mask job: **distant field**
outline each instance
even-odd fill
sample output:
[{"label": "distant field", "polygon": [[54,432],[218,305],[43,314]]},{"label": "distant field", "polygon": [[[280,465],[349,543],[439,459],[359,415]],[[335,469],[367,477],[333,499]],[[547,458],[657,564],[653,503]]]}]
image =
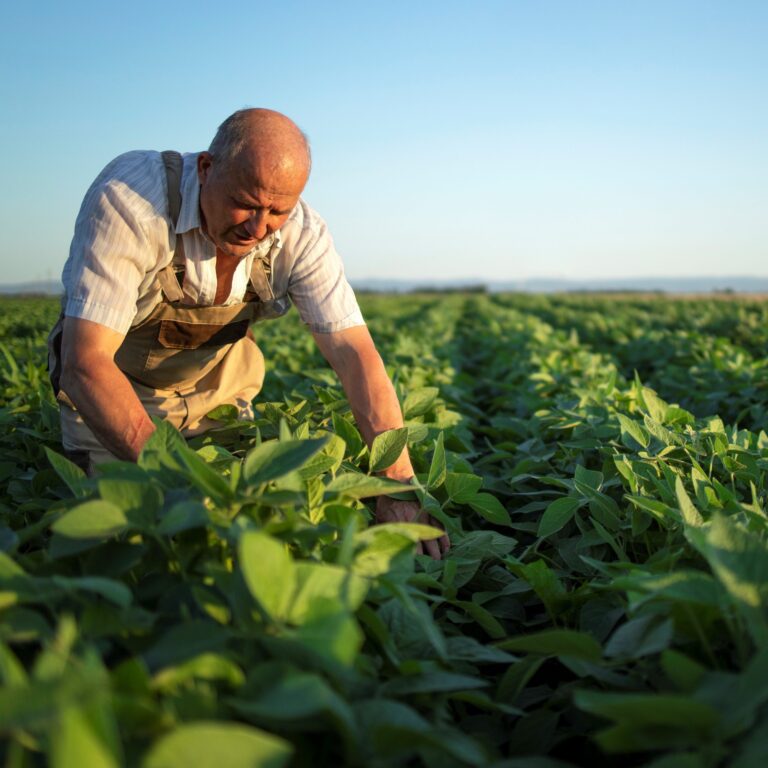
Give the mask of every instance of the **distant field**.
[{"label": "distant field", "polygon": [[[57,299],[0,299],[0,761],[7,765],[171,766],[239,757],[239,765],[309,765],[549,768],[560,766],[752,767],[768,760],[768,487],[768,301],[731,296],[573,295],[425,293],[363,296],[363,311],[400,395],[408,430],[381,436],[370,451],[360,439],[343,393],[295,315],[253,328],[269,364],[255,422],[234,422],[227,408],[218,409],[219,429],[188,444],[169,428],[159,428],[137,465],[111,464],[90,480],[61,457],[56,407],[45,376],[45,337],[59,312]],[[369,527],[374,496],[391,490],[377,476],[407,440],[418,473],[420,502],[450,533],[453,549],[442,563],[412,553],[420,531],[403,525]]]}]

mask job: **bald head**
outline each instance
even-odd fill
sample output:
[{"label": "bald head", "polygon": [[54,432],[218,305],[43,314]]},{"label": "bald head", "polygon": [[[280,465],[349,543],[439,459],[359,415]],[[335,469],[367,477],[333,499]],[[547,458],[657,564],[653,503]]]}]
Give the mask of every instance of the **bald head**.
[{"label": "bald head", "polygon": [[247,256],[256,244],[283,226],[298,203],[310,170],[309,146],[305,136],[289,118],[275,111],[263,109],[249,109],[236,112],[221,125],[208,151],[199,153],[197,161],[201,223],[204,232],[223,255],[239,259]]},{"label": "bald head", "polygon": [[281,113],[267,109],[253,108],[237,111],[222,123],[208,151],[217,165],[231,167],[235,165],[253,168],[261,178],[290,178],[292,182],[303,187],[309,175],[311,160],[309,144],[307,138],[294,122]]}]

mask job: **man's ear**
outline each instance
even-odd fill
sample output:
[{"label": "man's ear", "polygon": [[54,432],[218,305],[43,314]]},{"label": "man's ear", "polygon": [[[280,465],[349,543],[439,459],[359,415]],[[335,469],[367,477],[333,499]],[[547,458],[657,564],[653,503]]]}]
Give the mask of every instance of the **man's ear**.
[{"label": "man's ear", "polygon": [[205,150],[198,155],[197,162],[198,179],[201,184],[204,183],[212,167],[213,159],[210,153]]}]

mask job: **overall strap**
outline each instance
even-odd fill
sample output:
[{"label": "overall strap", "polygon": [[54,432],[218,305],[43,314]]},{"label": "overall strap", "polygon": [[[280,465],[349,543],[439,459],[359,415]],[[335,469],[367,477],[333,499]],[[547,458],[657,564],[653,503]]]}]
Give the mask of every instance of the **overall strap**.
[{"label": "overall strap", "polygon": [[268,302],[275,299],[272,284],[273,259],[275,255],[282,247],[280,232],[276,231],[267,251],[256,256],[253,261],[250,273],[250,284],[246,300],[251,300],[254,294],[262,302]]},{"label": "overall strap", "polygon": [[[180,153],[173,151],[163,151],[161,155],[166,175],[170,218],[175,229],[179,217],[181,205],[181,185],[183,165],[183,159]],[[157,278],[166,299],[171,302],[180,301],[183,297],[183,291],[171,263],[159,272]],[[183,253],[181,240],[177,235],[177,250]]]},{"label": "overall strap", "polygon": [[165,151],[161,153],[166,175],[170,216],[175,228],[177,224],[181,206],[181,181],[183,166],[183,160],[181,154],[175,151]]},{"label": "overall strap", "polygon": [[269,301],[275,298],[270,281],[271,269],[271,262],[270,255],[268,254],[264,257],[255,257],[251,268],[250,279],[251,287],[261,302]]}]

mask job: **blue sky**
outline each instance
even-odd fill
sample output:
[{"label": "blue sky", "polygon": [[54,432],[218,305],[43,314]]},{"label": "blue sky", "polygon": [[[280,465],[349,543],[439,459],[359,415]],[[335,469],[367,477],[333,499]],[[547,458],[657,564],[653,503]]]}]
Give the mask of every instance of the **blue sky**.
[{"label": "blue sky", "polygon": [[0,85],[4,117],[0,124],[5,167],[0,213],[3,283],[57,277],[65,260],[79,203],[91,180],[112,157],[131,148],[204,150],[223,117],[244,106],[267,106],[287,113],[311,136],[315,167],[304,196],[327,220],[350,277],[504,279],[756,274],[768,277],[768,3],[756,0],[636,2],[620,1],[399,2],[251,3],[247,5],[189,1],[122,4],[70,1],[6,5],[0,15]]}]

